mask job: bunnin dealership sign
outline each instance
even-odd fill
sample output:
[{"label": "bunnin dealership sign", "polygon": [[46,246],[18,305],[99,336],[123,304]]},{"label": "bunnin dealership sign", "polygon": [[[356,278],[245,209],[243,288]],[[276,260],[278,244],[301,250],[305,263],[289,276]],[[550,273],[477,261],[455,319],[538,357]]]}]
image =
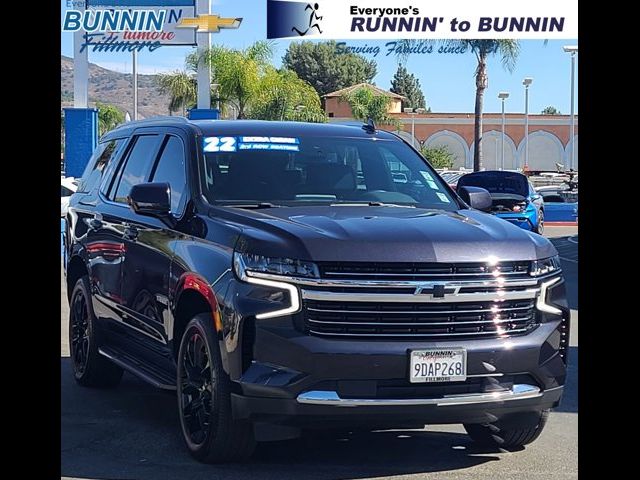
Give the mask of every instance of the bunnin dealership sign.
[{"label": "bunnin dealership sign", "polygon": [[310,2],[295,0],[267,0],[267,37],[271,39],[281,38],[354,39],[495,39],[511,38],[548,39],[576,38],[578,34],[577,0],[538,0],[534,2],[494,0],[459,0],[439,1],[399,0],[319,0]]},{"label": "bunnin dealership sign", "polygon": [[84,31],[82,50],[86,49],[96,52],[108,52],[129,51],[147,49],[152,51],[162,46],[196,46],[196,29],[185,25],[182,20],[195,18],[195,0],[72,0],[63,16],[63,31]]}]

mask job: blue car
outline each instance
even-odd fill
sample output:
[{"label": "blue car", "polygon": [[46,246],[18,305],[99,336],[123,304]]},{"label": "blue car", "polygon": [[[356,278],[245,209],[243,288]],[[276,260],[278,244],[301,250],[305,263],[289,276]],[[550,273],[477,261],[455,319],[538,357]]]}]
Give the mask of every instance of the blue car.
[{"label": "blue car", "polygon": [[547,221],[554,222],[578,222],[578,194],[577,190],[570,190],[566,188],[548,186],[550,187],[542,187],[537,190],[543,197],[545,203],[546,217]]},{"label": "blue car", "polygon": [[472,186],[484,188],[491,194],[492,202],[491,213],[510,222],[524,229],[542,234],[544,230],[544,201],[542,195],[536,192],[526,176],[518,172],[504,171],[481,171],[464,175],[458,180],[457,188],[464,186]]}]

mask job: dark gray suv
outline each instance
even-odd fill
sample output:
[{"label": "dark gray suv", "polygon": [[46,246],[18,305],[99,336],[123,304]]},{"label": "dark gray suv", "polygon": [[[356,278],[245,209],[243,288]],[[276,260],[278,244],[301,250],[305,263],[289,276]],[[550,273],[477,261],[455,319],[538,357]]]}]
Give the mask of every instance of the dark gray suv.
[{"label": "dark gray suv", "polygon": [[219,462],[246,458],[257,442],[293,438],[308,429],[376,429],[462,422],[474,441],[511,448],[532,442],[543,430],[549,409],[560,403],[566,374],[569,320],[564,283],[556,250],[548,240],[481,211],[492,207],[488,191],[470,185],[453,192],[418,152],[394,134],[377,130],[374,125],[354,126],[246,121],[191,121],[171,118],[128,123],[103,136],[69,205],[64,257],[70,304],[70,343],[76,381],[87,387],[116,386],[125,370],[160,388],[176,391],[182,434],[189,451],[200,461]]}]

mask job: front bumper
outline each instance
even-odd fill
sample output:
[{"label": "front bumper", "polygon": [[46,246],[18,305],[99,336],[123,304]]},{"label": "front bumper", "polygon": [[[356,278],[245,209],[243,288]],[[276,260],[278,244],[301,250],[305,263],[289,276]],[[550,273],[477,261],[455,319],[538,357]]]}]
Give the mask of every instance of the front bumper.
[{"label": "front bumper", "polygon": [[[569,311],[566,305],[564,282],[560,280],[545,292],[539,292],[556,311],[551,313],[538,308],[538,325],[527,333],[501,337],[413,338],[394,339],[390,337],[367,338],[331,337],[305,333],[303,313],[256,320],[254,312],[262,308],[257,304],[271,293],[240,283],[234,285],[248,291],[228,290],[226,298],[235,300],[234,310],[245,313],[239,329],[231,324],[224,338],[223,361],[233,382],[233,417],[252,421],[256,425],[273,425],[297,429],[304,427],[316,428],[362,426],[369,428],[420,427],[426,424],[477,423],[492,422],[513,414],[550,408],[559,405],[566,376],[566,350],[568,343]],[[467,356],[467,379],[463,382],[429,383],[416,384],[409,381],[409,351],[430,348],[464,348]],[[359,292],[360,297],[377,298],[372,292]],[[513,288],[505,291],[523,294],[529,290],[517,290]]]},{"label": "front bumper", "polygon": [[535,226],[534,219],[530,216],[525,215],[521,214],[494,214],[499,218],[503,219],[523,229],[531,231],[535,230]]},{"label": "front bumper", "polygon": [[[237,389],[233,396],[233,411],[236,418],[282,425],[302,426],[359,425],[376,426],[394,426],[457,423],[482,423],[496,420],[512,413],[545,409],[557,406],[561,398],[567,368],[559,350],[563,321],[544,322],[528,335],[500,338],[442,342],[394,341],[352,341],[321,338],[293,332],[283,326],[290,321],[283,318],[262,322],[256,333],[253,362],[236,382]],[[464,347],[467,352],[467,381],[442,384],[413,384],[408,381],[408,350],[433,347]]]},{"label": "front bumper", "polygon": [[247,419],[260,424],[277,424],[282,426],[307,428],[356,427],[360,426],[372,429],[402,427],[421,427],[428,424],[473,423],[489,423],[515,414],[555,407],[559,404],[563,391],[561,386],[542,391],[531,385],[519,384],[508,390],[492,393],[445,396],[438,398],[414,399],[341,399],[336,392],[326,391],[316,391],[303,393],[295,399],[249,397],[233,394],[232,401],[234,416],[240,419]]}]

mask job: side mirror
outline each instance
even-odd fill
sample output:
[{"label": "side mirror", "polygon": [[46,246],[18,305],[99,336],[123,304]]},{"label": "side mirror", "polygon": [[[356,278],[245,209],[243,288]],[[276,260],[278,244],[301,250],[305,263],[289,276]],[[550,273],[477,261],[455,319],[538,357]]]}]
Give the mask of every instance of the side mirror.
[{"label": "side mirror", "polygon": [[490,211],[492,204],[492,199],[490,193],[485,189],[480,187],[466,186],[462,186],[458,188],[458,193],[462,200],[472,208],[483,211]]},{"label": "side mirror", "polygon": [[127,198],[128,203],[133,211],[138,214],[162,218],[170,216],[170,187],[169,183],[144,183],[133,186]]}]

